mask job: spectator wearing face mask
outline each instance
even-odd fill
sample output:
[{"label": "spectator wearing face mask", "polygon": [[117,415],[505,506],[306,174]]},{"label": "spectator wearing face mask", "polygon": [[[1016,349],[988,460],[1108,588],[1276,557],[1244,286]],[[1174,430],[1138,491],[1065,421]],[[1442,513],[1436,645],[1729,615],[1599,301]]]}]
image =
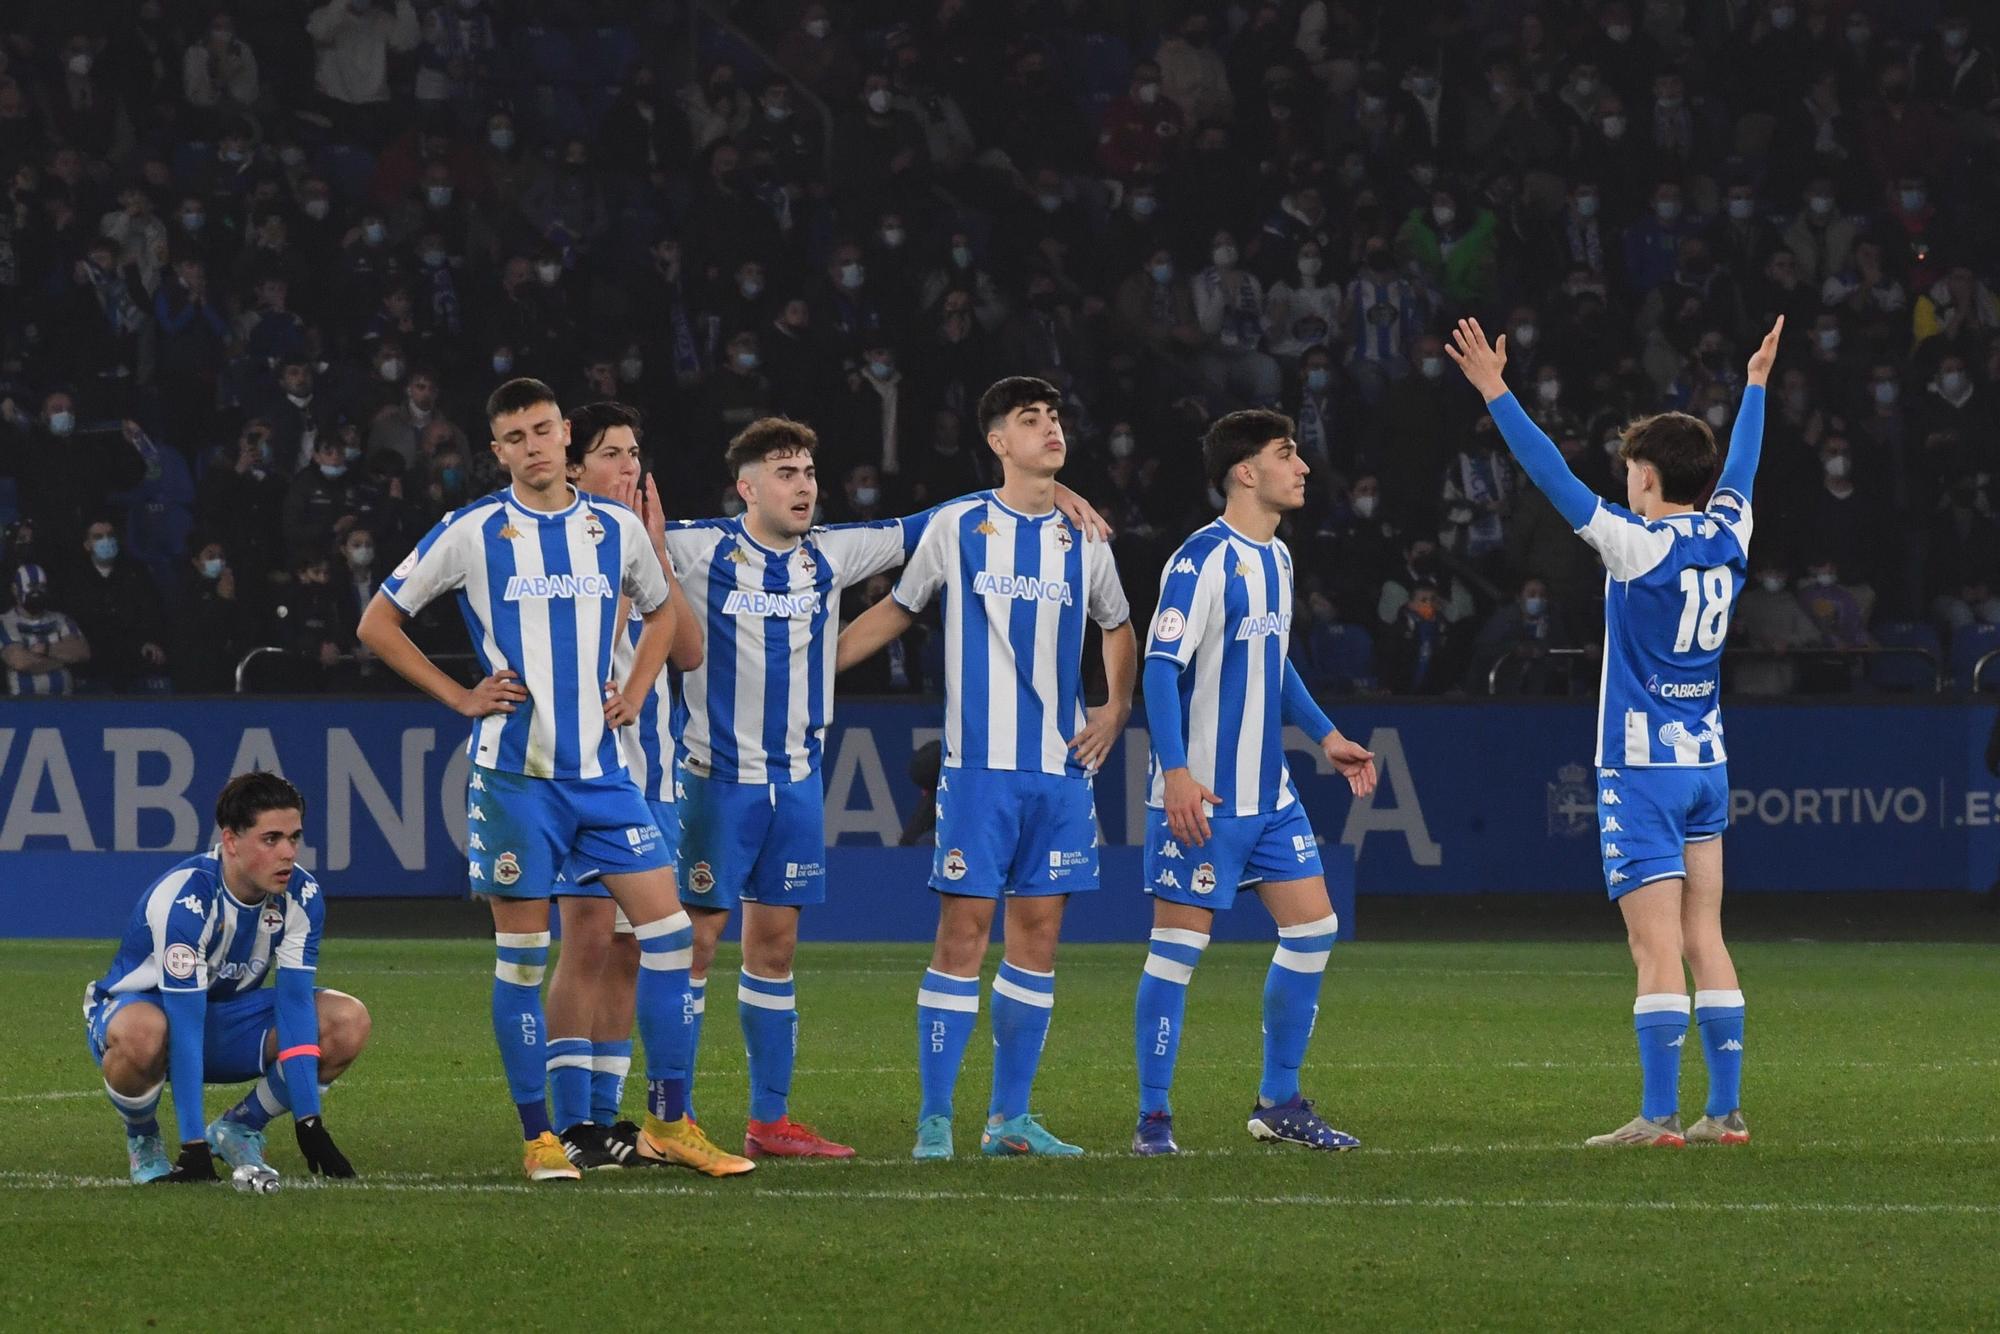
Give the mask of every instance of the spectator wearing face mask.
[{"label": "spectator wearing face mask", "polygon": [[[1789,653],[1822,645],[1822,633],[1794,591],[1784,562],[1775,559],[1761,562],[1738,597],[1728,633],[1732,645],[1776,653]],[[1737,663],[1732,674],[1732,688],[1741,693],[1768,696],[1787,695],[1794,690],[1798,675],[1796,662],[1788,657],[1748,657]]]},{"label": "spectator wearing face mask", "polygon": [[[1295,394],[1286,407],[1295,424],[1294,437],[1300,452],[1314,471],[1308,475],[1308,491],[1324,497],[1337,468],[1351,464],[1363,452],[1344,434],[1345,416],[1329,350],[1323,344],[1306,349],[1300,363]],[[1335,464],[1336,452],[1340,457],[1340,465]]]},{"label": "spectator wearing face mask", "polygon": [[1382,582],[1377,603],[1377,617],[1382,624],[1393,626],[1419,588],[1428,588],[1434,596],[1439,614],[1446,621],[1456,623],[1472,616],[1476,608],[1469,585],[1448,572],[1441,558],[1438,543],[1430,537],[1414,537],[1405,545],[1402,564]]},{"label": "spectator wearing face mask", "polygon": [[2000,327],[2000,299],[1982,282],[1969,264],[1958,263],[1918,298],[1913,311],[1913,339],[1918,355],[1938,358],[1951,351],[1969,360],[1976,356]]},{"label": "spectator wearing face mask", "polygon": [[1291,642],[1291,659],[1309,688],[1316,693],[1350,695],[1376,687],[1373,640],[1367,628],[1343,621],[1335,597],[1322,588],[1315,588],[1299,600]]},{"label": "spectator wearing face mask", "polygon": [[[1538,487],[1519,488],[1505,526],[1505,567],[1542,584],[1554,602],[1587,621],[1588,610],[1603,591],[1603,572],[1600,562]],[[1568,466],[1581,478],[1590,475],[1594,453],[1601,468],[1602,453],[1589,447],[1587,434],[1575,422],[1567,422],[1551,435]]]},{"label": "spectator wearing face mask", "polygon": [[1187,356],[1204,343],[1197,315],[1192,289],[1179,272],[1172,250],[1163,245],[1145,256],[1139,268],[1120,283],[1114,303],[1114,318],[1121,339],[1141,345],[1166,358]]},{"label": "spectator wearing face mask", "polygon": [[1098,136],[1097,161],[1107,174],[1130,185],[1159,175],[1182,145],[1188,124],[1179,104],[1164,95],[1162,70],[1155,61],[1142,61],[1135,65],[1125,92],[1106,108]]},{"label": "spectator wearing face mask", "polygon": [[296,689],[307,690],[323,688],[327,673],[347,649],[348,628],[343,613],[346,604],[341,591],[331,585],[329,561],[323,554],[297,564],[291,582],[281,591],[271,611],[272,642],[287,650],[283,676]]},{"label": "spectator wearing face mask", "polygon": [[1649,213],[1628,227],[1624,235],[1625,274],[1630,287],[1642,294],[1649,293],[1673,278],[1682,260],[1682,240],[1701,231],[1699,221],[1688,216],[1682,187],[1676,179],[1662,179],[1654,188]]},{"label": "spectator wearing face mask", "polygon": [[[1992,406],[1993,390],[1976,384],[1964,356],[1949,353],[1939,360],[1937,373],[1926,386],[1924,397],[1917,407],[1915,429],[1919,437],[1931,433],[1948,433],[1969,441],[1990,442],[1998,426]],[[1985,447],[1989,458],[1995,454],[1990,445]]]},{"label": "spectator wearing face mask", "polygon": [[889,202],[899,207],[916,207],[929,176],[929,153],[924,129],[910,116],[895,109],[894,96],[886,73],[867,74],[860,94],[848,103],[834,130],[834,181],[863,208]]},{"label": "spectator wearing face mask", "polygon": [[[1872,587],[1843,579],[1841,563],[1829,552],[1822,552],[1810,561],[1798,589],[1798,600],[1819,632],[1823,645],[1832,648],[1866,648],[1875,643],[1867,628],[1875,601]],[[1830,659],[1802,664],[1801,688],[1814,693],[1851,689],[1861,674],[1858,660]]]},{"label": "spectator wearing face mask", "polygon": [[1322,522],[1316,539],[1319,550],[1324,553],[1322,568],[1328,571],[1328,593],[1341,608],[1366,609],[1379,597],[1384,580],[1404,562],[1404,547],[1391,516],[1385,512],[1380,480],[1372,473],[1364,472],[1354,476],[1343,501],[1335,504]]},{"label": "spectator wearing face mask", "polygon": [[1801,279],[1807,284],[1816,285],[1847,268],[1858,232],[1854,224],[1840,209],[1834,179],[1829,176],[1818,176],[1809,182],[1804,191],[1803,206],[1784,229],[1782,242],[1798,259]]},{"label": "spectator wearing face mask", "polygon": [[393,454],[405,465],[416,461],[423,433],[439,418],[441,394],[437,372],[424,367],[413,372],[404,386],[401,399],[378,410],[371,422],[367,440],[367,451],[370,456],[385,451]]},{"label": "spectator wearing face mask", "polygon": [[861,65],[846,34],[835,31],[829,6],[816,0],[802,8],[796,25],[780,37],[773,53],[778,66],[824,101],[837,105],[854,96],[861,83]]},{"label": "spectator wearing face mask", "polygon": [[142,565],[123,552],[115,521],[101,514],[82,528],[82,559],[64,586],[64,604],[77,620],[93,650],[87,678],[100,687],[117,693],[151,689],[164,677],[161,669],[168,663],[161,593]]},{"label": "spectator wearing face mask", "polygon": [[1419,271],[1454,304],[1462,308],[1475,306],[1491,297],[1497,281],[1498,225],[1494,213],[1485,207],[1462,204],[1456,190],[1441,185],[1433,190],[1426,204],[1412,208],[1397,231],[1395,242],[1399,257]]},{"label": "spectator wearing face mask", "polygon": [[676,96],[687,121],[687,134],[695,152],[702,152],[720,140],[739,138],[752,124],[753,103],[746,91],[738,85],[734,64],[722,62],[711,66],[697,79],[680,88]]},{"label": "spectator wearing face mask", "polygon": [[358,479],[352,470],[360,462],[358,440],[356,457],[350,461],[346,453],[348,445],[340,429],[321,437],[310,465],[300,471],[290,484],[284,506],[284,528],[290,561],[296,562],[326,548],[341,517],[354,513]]},{"label": "spectator wearing face mask", "polygon": [[1276,278],[1265,295],[1265,319],[1269,351],[1283,361],[1293,364],[1310,349],[1328,346],[1339,328],[1341,289],[1323,279],[1326,262],[1320,242],[1309,238],[1298,245],[1291,272]]},{"label": "spectator wearing face mask", "polygon": [[148,465],[132,436],[118,430],[80,430],[75,398],[66,391],[58,390],[46,394],[36,415],[30,418],[11,397],[0,397],[0,472],[11,473],[17,480],[21,512],[39,522],[44,533],[80,531],[88,515],[103,509],[109,496],[143,482]]},{"label": "spectator wearing face mask", "polygon": [[234,20],[227,11],[216,11],[201,38],[184,49],[182,61],[182,88],[185,101],[198,111],[228,115],[247,113],[257,103],[260,91],[259,70],[254,50],[236,35]]},{"label": "spectator wearing face mask", "polygon": [[0,663],[5,663],[8,694],[16,696],[68,695],[76,688],[72,670],[90,661],[91,647],[76,621],[53,605],[50,584],[45,571],[39,565],[23,564],[14,571],[10,583],[12,603],[0,616]]},{"label": "spectator wearing face mask", "polygon": [[1389,618],[1379,641],[1378,658],[1382,683],[1391,693],[1402,695],[1439,695],[1459,684],[1458,640],[1439,589],[1429,582],[1420,582],[1408,590],[1402,603]]},{"label": "spectator wearing face mask", "polygon": [[1186,13],[1178,28],[1168,33],[1160,43],[1155,59],[1161,75],[1162,96],[1180,110],[1190,124],[1230,120],[1235,103],[1225,63],[1213,47],[1209,16],[1198,9]]},{"label": "spectator wearing face mask", "polygon": [[1886,571],[1888,516],[1876,471],[1861,477],[1851,445],[1844,435],[1830,432],[1820,446],[1822,478],[1801,510],[1794,549],[1822,550],[1839,554],[1840,568],[1852,585],[1873,589]]},{"label": "spectator wearing face mask", "polygon": [[247,651],[256,644],[257,620],[249,605],[253,589],[240,587],[223,542],[199,533],[188,542],[188,555],[179,578],[178,603],[172,622],[174,687],[181,693],[227,694],[233,690],[235,668]]},{"label": "spectator wearing face mask", "polygon": [[951,291],[963,291],[970,297],[969,314],[983,332],[991,332],[999,328],[1010,312],[1010,305],[999,282],[984,261],[971,233],[955,229],[946,239],[946,244],[920,278],[916,297],[918,308],[924,311],[939,311],[947,320],[954,312],[940,309]]},{"label": "spectator wearing face mask", "polygon": [[857,463],[873,465],[882,477],[895,482],[905,473],[911,450],[905,438],[920,427],[920,419],[913,420],[913,407],[894,348],[884,341],[870,340],[863,350],[857,366],[849,378],[848,427],[840,450],[831,456],[837,464],[841,452]]},{"label": "spectator wearing face mask", "polygon": [[205,532],[227,532],[245,568],[253,570],[280,570],[284,569],[283,509],[291,474],[279,464],[269,422],[253,417],[246,422],[234,441],[217,447],[207,462],[195,497],[195,525]]},{"label": "spectator wearing face mask", "polygon": [[1505,657],[1494,683],[1500,694],[1540,695],[1566,692],[1577,675],[1552,666],[1548,650],[1573,646],[1573,641],[1563,611],[1552,601],[1548,585],[1533,577],[1523,580],[1515,598],[1499,606],[1480,629],[1471,651],[1465,678],[1465,689],[1472,694],[1487,694],[1489,677]]},{"label": "spectator wearing face mask", "polygon": [[1263,289],[1256,277],[1240,265],[1240,254],[1234,235],[1225,229],[1211,237],[1211,266],[1194,276],[1192,287],[1197,324],[1203,334],[1196,360],[1211,391],[1262,406],[1276,405],[1281,385],[1278,363],[1261,349],[1265,334]]},{"label": "spectator wearing face mask", "polygon": [[323,110],[341,127],[367,142],[379,145],[388,136],[390,107],[389,58],[392,51],[404,55],[417,49],[421,32],[416,11],[409,0],[329,0],[309,14],[305,26],[316,47],[315,81]]}]

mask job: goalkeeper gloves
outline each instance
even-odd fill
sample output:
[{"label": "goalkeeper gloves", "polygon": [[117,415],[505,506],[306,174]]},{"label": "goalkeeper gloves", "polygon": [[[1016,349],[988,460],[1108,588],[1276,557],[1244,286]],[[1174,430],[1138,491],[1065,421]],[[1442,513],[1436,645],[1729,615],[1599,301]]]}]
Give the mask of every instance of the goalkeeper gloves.
[{"label": "goalkeeper gloves", "polygon": [[215,1169],[210,1147],[206,1140],[195,1140],[184,1143],[173,1170],[165,1176],[156,1179],[163,1183],[188,1183],[213,1182],[219,1179]]},{"label": "goalkeeper gloves", "polygon": [[335,1143],[318,1114],[295,1120],[295,1135],[302,1155],[309,1170],[315,1174],[322,1174],[330,1178],[353,1178],[356,1174],[350,1163]]}]

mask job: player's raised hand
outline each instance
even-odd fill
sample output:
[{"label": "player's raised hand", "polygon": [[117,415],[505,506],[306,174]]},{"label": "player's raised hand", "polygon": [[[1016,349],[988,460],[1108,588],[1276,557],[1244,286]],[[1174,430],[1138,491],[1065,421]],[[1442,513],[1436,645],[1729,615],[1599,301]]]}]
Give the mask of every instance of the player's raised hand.
[{"label": "player's raised hand", "polygon": [[1178,840],[1191,846],[1202,846],[1208,841],[1211,831],[1206,806],[1221,804],[1220,797],[1193,778],[1189,769],[1182,767],[1166,771],[1164,775],[1163,809],[1170,830]]},{"label": "player's raised hand", "polygon": [[1121,709],[1108,703],[1086,710],[1086,725],[1079,730],[1070,745],[1071,751],[1087,770],[1095,772],[1102,764],[1115,744],[1129,715],[1129,708]]},{"label": "player's raised hand", "polygon": [[1749,359],[1746,376],[1747,384],[1765,387],[1776,356],[1785,320],[1783,315],[1779,315],[1771,329],[1764,337],[1759,347]]},{"label": "player's raised hand", "polygon": [[210,1147],[206,1140],[193,1140],[183,1144],[173,1169],[168,1175],[154,1179],[159,1183],[166,1184],[212,1183],[218,1180]]},{"label": "player's raised hand", "polygon": [[1506,359],[1506,335],[1502,334],[1496,344],[1490,344],[1477,320],[1468,318],[1459,320],[1444,348],[1446,354],[1488,402],[1508,392],[1503,376]]},{"label": "player's raised hand", "polygon": [[630,700],[619,690],[615,681],[606,681],[604,687],[604,717],[607,728],[614,730],[638,718],[640,711],[639,706]]},{"label": "player's raised hand", "polygon": [[304,1161],[312,1173],[332,1178],[353,1178],[356,1173],[346,1157],[334,1142],[319,1116],[315,1115],[299,1119],[295,1123],[295,1135]]},{"label": "player's raised hand", "polygon": [[472,718],[481,718],[496,713],[513,714],[517,705],[528,700],[528,693],[522,684],[518,673],[510,669],[505,669],[484,678],[467,692],[455,707],[460,714]]},{"label": "player's raised hand", "polygon": [[1334,730],[1322,741],[1322,751],[1326,758],[1347,781],[1354,796],[1364,798],[1373,792],[1378,782],[1373,753]]},{"label": "player's raised hand", "polygon": [[1056,487],[1055,507],[1079,527],[1088,541],[1109,541],[1114,534],[1113,529],[1098,511],[1079,495],[1059,482]]},{"label": "player's raised hand", "polygon": [[655,479],[650,472],[645,476],[640,512],[653,546],[657,549],[664,548],[665,518]]}]

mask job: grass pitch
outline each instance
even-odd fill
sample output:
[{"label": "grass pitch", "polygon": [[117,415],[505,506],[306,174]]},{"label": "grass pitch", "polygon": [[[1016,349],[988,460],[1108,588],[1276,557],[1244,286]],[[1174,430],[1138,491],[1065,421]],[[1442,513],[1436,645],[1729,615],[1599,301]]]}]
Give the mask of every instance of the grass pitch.
[{"label": "grass pitch", "polygon": [[[1745,1150],[1583,1151],[1581,1138],[1625,1121],[1637,1099],[1623,944],[1352,944],[1335,949],[1307,1073],[1307,1094],[1366,1147],[1340,1156],[1256,1145],[1243,1130],[1259,1063],[1259,996],[1269,948],[1214,946],[1193,985],[1176,1102],[1181,1159],[1136,1161],[1125,1154],[1134,1114],[1130,1005],[1144,946],[1067,948],[1036,1102],[1052,1129],[1092,1150],[1082,1162],[984,1162],[975,1151],[991,1061],[983,1020],[959,1089],[958,1162],[916,1166],[908,1158],[917,1092],[913,1007],[924,947],[806,945],[795,1113],[860,1148],[854,1163],[767,1163],[748,1179],[717,1182],[659,1168],[536,1187],[519,1177],[517,1132],[487,1025],[491,949],[483,942],[344,941],[333,928],[321,980],[361,996],[375,1014],[374,1046],[326,1100],[328,1122],[364,1177],[352,1184],[302,1189],[287,1120],[274,1124],[271,1156],[288,1187],[271,1196],[127,1187],[121,1135],[86,1054],[77,1001],[109,945],[8,942],[0,982],[7,1032],[0,1069],[0,1208],[9,1271],[0,1307],[4,1328],[1133,1328],[1990,1328],[2000,1323],[2000,1134],[1991,1109],[2000,1066],[2000,974],[1992,946],[1781,943],[1737,947],[1750,1007],[1745,1104],[1757,1140]],[[696,1096],[704,1124],[726,1145],[741,1131],[744,1063],[723,959],[718,962]],[[1690,1035],[1682,1115],[1699,1115],[1706,1075]]]}]

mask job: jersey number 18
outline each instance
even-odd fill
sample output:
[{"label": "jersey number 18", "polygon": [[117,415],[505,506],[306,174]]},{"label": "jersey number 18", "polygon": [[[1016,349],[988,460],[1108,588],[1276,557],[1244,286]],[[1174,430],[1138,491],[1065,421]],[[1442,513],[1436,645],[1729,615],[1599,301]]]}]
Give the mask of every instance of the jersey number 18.
[{"label": "jersey number 18", "polygon": [[1697,642],[1703,651],[1713,651],[1721,645],[1726,637],[1730,605],[1733,595],[1733,581],[1728,567],[1710,567],[1705,569],[1687,568],[1682,571],[1679,583],[1684,596],[1684,605],[1675,639],[1674,652],[1685,653]]}]

